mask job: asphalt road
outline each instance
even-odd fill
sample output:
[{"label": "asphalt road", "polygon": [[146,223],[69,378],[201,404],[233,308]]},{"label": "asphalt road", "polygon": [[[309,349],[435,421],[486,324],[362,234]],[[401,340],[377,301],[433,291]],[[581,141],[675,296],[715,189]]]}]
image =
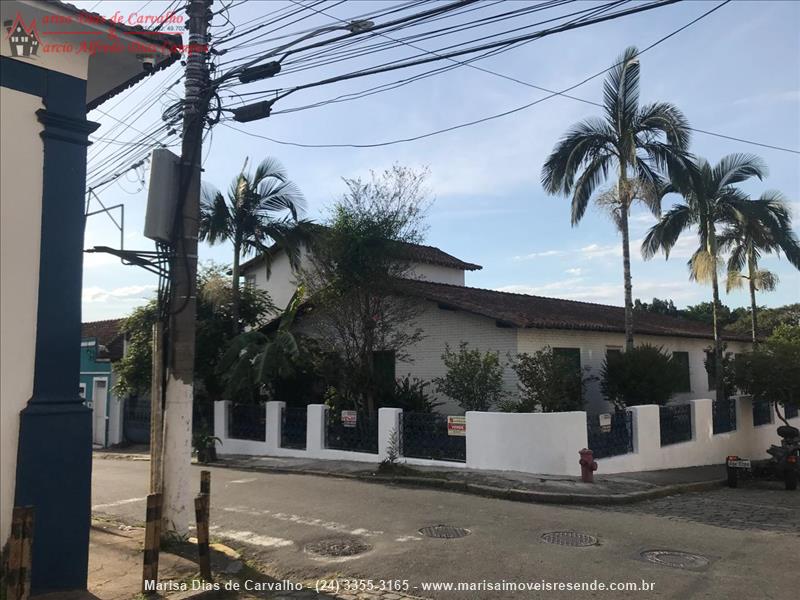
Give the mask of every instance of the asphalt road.
[{"label": "asphalt road", "polygon": [[[797,599],[798,572],[797,557],[800,552],[800,493],[759,487],[671,497],[626,507],[595,509],[519,503],[441,491],[403,488],[313,476],[268,474],[212,468],[212,535],[242,549],[270,569],[272,575],[307,581],[337,574],[375,580],[409,580],[411,594],[432,598],[708,598]],[[136,522],[143,522],[149,462],[118,460],[94,460],[93,511]],[[430,582],[591,582],[595,579],[606,584],[618,582],[653,583],[653,591],[520,592],[498,591],[423,591],[422,584]],[[304,552],[305,545],[327,539],[344,537],[362,541],[372,548],[356,557],[323,559]],[[702,556],[709,562],[693,570],[648,563],[640,554],[648,550],[678,550]],[[543,543],[542,534],[555,531],[576,531],[597,537],[598,544],[579,548]],[[469,529],[470,534],[460,539],[432,539],[419,534],[420,527],[445,524]],[[199,489],[199,467],[192,470]]]}]

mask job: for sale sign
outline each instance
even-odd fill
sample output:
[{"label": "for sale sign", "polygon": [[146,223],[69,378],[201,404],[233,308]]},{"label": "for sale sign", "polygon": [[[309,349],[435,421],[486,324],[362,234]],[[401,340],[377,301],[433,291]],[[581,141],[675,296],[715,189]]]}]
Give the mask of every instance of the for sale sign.
[{"label": "for sale sign", "polygon": [[466,436],[466,421],[465,416],[447,416],[447,427],[448,435],[453,436]]},{"label": "for sale sign", "polygon": [[610,432],[612,427],[612,415],[608,413],[604,413],[599,415],[599,423],[601,431],[605,433]]},{"label": "for sale sign", "polygon": [[343,410],[341,413],[341,422],[344,427],[349,427],[353,428],[357,426],[358,411],[353,410]]}]

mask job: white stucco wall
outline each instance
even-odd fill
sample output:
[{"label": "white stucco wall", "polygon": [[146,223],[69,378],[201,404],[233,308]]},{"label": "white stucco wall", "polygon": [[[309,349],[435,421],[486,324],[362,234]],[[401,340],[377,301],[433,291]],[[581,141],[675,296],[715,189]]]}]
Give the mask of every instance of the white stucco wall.
[{"label": "white stucco wall", "polygon": [[[579,348],[581,352],[581,365],[590,368],[589,374],[600,378],[607,348],[624,348],[625,340],[623,333],[536,329],[518,330],[519,343],[518,348],[520,353],[532,353],[548,345],[552,347]],[[679,351],[688,352],[691,392],[678,394],[673,398],[673,402],[682,402],[692,399],[709,397],[708,380],[704,364],[706,349],[712,346],[712,340],[690,338],[636,335],[635,344],[649,344],[662,347],[668,352]],[[587,403],[586,408],[588,412],[603,412],[608,409],[608,403],[602,398],[599,379],[588,384],[586,397]],[[747,345],[739,342],[729,342],[728,352],[738,353],[746,349]]]},{"label": "white stucco wall", "polygon": [[[298,275],[292,269],[285,252],[280,252],[272,260],[269,277],[263,260],[250,267],[242,270],[241,275],[245,282],[250,276],[254,285],[259,289],[267,291],[276,307],[281,311],[285,308],[297,288]],[[465,281],[464,270],[423,263],[410,263],[408,277],[428,281],[463,286]],[[303,248],[300,258],[300,270],[307,270],[311,265],[308,250]]]},{"label": "white stucco wall", "polygon": [[11,513],[13,506],[19,424],[19,414],[32,395],[37,315],[42,193],[43,147],[39,134],[42,129],[33,112],[43,107],[40,98],[0,86],[0,122],[2,129],[0,140],[0,270],[3,280],[0,290],[0,432],[0,544],[4,543],[9,533]]},{"label": "white stucco wall", "polygon": [[464,286],[465,284],[465,270],[425,263],[412,263],[409,270],[408,277],[433,282]]}]

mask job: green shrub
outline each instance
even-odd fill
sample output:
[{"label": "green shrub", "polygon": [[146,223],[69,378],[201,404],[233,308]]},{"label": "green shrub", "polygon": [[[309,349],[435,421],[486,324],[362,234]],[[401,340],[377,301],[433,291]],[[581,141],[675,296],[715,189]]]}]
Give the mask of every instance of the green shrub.
[{"label": "green shrub", "polygon": [[466,343],[461,343],[458,352],[452,351],[448,344],[442,358],[447,370],[446,376],[434,379],[437,391],[455,400],[464,411],[485,411],[499,404],[505,394],[503,390],[503,379],[504,366],[500,361],[498,352],[481,353],[478,349],[469,350]]},{"label": "green shrub", "polygon": [[504,412],[561,412],[583,410],[586,384],[593,379],[586,374],[589,369],[583,370],[571,358],[553,352],[552,348],[547,346],[531,355],[525,353],[519,354],[511,365],[518,378],[519,399],[508,399],[499,406]]},{"label": "green shrub", "polygon": [[627,406],[652,404],[659,405],[666,404],[672,396],[680,390],[682,385],[682,370],[676,359],[660,347],[644,344],[626,352],[608,354],[603,364],[601,378],[601,390],[607,400],[620,408]]},{"label": "green shrub", "polygon": [[785,406],[789,403],[800,407],[800,326],[784,324],[775,328],[773,334],[754,351],[736,356],[735,364],[735,384],[740,391],[753,396],[755,400],[776,402]]}]

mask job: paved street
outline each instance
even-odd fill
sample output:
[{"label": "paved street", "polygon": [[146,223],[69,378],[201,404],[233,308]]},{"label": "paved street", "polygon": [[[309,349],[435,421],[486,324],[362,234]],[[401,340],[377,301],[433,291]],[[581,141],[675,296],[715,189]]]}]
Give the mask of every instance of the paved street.
[{"label": "paved street", "polygon": [[[459,592],[422,590],[426,582],[592,582],[654,582],[653,592],[566,592],[551,594],[562,597],[735,598],[795,599],[797,573],[786,567],[800,547],[800,495],[778,489],[746,488],[664,498],[624,507],[586,508],[519,503],[432,490],[410,489],[313,476],[268,474],[212,468],[212,535],[243,549],[276,576],[307,580],[335,575],[377,579],[409,579],[411,594],[432,598],[513,598],[546,597],[532,592],[484,591]],[[149,463],[141,461],[94,460],[93,511],[136,522],[143,521]],[[371,548],[356,557],[326,559],[304,552],[305,545],[334,537],[358,539]],[[704,556],[709,563],[692,571],[645,562],[640,553],[648,550],[679,550]],[[598,544],[581,548],[544,544],[540,537],[548,531],[577,531],[597,537]],[[434,539],[418,534],[420,528],[440,523],[469,529],[470,535],[459,539]],[[199,481],[199,468],[194,467],[194,477]]]}]

